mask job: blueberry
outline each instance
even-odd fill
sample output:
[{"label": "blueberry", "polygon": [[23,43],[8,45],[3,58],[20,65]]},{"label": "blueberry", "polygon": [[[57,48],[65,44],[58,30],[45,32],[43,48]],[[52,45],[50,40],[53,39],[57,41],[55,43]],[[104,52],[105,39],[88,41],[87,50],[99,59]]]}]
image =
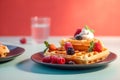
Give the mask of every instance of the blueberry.
[{"label": "blueberry", "polygon": [[78,35],[79,36],[74,37],[78,40],[82,40],[82,37]]},{"label": "blueberry", "polygon": [[68,47],[67,52],[68,55],[73,55],[75,52],[73,48],[72,47]]}]

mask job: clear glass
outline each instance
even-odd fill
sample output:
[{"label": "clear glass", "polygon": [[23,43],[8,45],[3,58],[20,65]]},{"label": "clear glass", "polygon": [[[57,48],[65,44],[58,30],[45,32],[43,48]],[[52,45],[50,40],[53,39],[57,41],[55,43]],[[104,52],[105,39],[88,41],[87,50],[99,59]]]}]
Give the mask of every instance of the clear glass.
[{"label": "clear glass", "polygon": [[31,20],[31,34],[32,38],[35,43],[41,43],[48,39],[50,30],[50,18],[46,17],[40,17],[34,16],[36,17],[32,17]]}]

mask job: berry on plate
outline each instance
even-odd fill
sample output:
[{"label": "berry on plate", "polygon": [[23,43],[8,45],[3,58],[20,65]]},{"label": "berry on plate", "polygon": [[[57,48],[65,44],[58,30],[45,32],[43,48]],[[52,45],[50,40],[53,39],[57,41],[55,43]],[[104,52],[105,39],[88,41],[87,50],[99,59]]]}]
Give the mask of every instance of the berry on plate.
[{"label": "berry on plate", "polygon": [[50,56],[46,56],[42,58],[42,62],[50,63],[51,61],[51,60]]},{"label": "berry on plate", "polygon": [[73,48],[72,44],[70,43],[72,42],[66,42],[64,48],[65,46],[66,51],[69,47]]},{"label": "berry on plate", "polygon": [[68,47],[67,52],[68,55],[73,55],[75,53],[74,48],[70,47]]},{"label": "berry on plate", "polygon": [[26,38],[21,38],[20,41],[21,44],[26,44],[27,42]]},{"label": "berry on plate", "polygon": [[60,64],[65,64],[65,58],[61,57],[60,56],[57,60],[57,63]]},{"label": "berry on plate", "polygon": [[102,50],[102,46],[100,42],[96,42],[95,41],[93,50],[96,51],[101,52]]},{"label": "berry on plate", "polygon": [[75,33],[74,36],[74,37],[81,32],[82,29],[80,28],[78,28]]}]

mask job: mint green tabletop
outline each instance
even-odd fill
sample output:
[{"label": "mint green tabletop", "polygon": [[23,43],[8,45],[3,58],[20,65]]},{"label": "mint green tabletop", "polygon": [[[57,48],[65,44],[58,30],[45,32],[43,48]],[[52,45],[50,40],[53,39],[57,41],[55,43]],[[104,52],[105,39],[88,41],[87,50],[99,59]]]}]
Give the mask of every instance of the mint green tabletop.
[{"label": "mint green tabletop", "polygon": [[[91,69],[81,70],[63,70],[47,67],[40,65],[36,63],[31,60],[31,55],[32,55],[36,53],[44,50],[45,48],[44,44],[36,44],[32,43],[32,42],[30,37],[27,37],[27,44],[23,44],[25,45],[19,43],[19,39],[22,37],[0,37],[0,41],[5,44],[13,45],[21,47],[25,49],[25,52],[21,55],[17,57],[13,60],[8,62],[2,63],[0,63],[0,80],[120,80],[120,75],[119,77],[120,71],[120,61],[119,56],[120,58],[120,37],[97,37],[102,40],[105,46],[111,51],[117,54],[117,59],[109,64],[108,66],[95,68]],[[59,40],[64,37],[50,37],[48,41],[57,45],[59,45]]]}]

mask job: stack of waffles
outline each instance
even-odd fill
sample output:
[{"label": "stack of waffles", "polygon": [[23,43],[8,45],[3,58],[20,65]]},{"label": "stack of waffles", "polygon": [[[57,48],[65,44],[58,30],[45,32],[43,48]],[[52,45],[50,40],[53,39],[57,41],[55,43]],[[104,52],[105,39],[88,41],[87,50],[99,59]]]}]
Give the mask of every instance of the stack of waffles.
[{"label": "stack of waffles", "polygon": [[85,26],[85,27],[77,29],[73,37],[65,39],[61,39],[60,42],[60,47],[57,48],[53,50],[47,49],[45,53],[44,54],[45,56],[49,55],[53,55],[62,56],[64,59],[65,57],[66,62],[73,61],[77,64],[91,64],[96,63],[102,61],[107,58],[107,57],[110,53],[108,49],[104,47],[103,42],[98,39],[95,38],[93,32],[93,30],[89,28],[87,27],[89,26]]}]

